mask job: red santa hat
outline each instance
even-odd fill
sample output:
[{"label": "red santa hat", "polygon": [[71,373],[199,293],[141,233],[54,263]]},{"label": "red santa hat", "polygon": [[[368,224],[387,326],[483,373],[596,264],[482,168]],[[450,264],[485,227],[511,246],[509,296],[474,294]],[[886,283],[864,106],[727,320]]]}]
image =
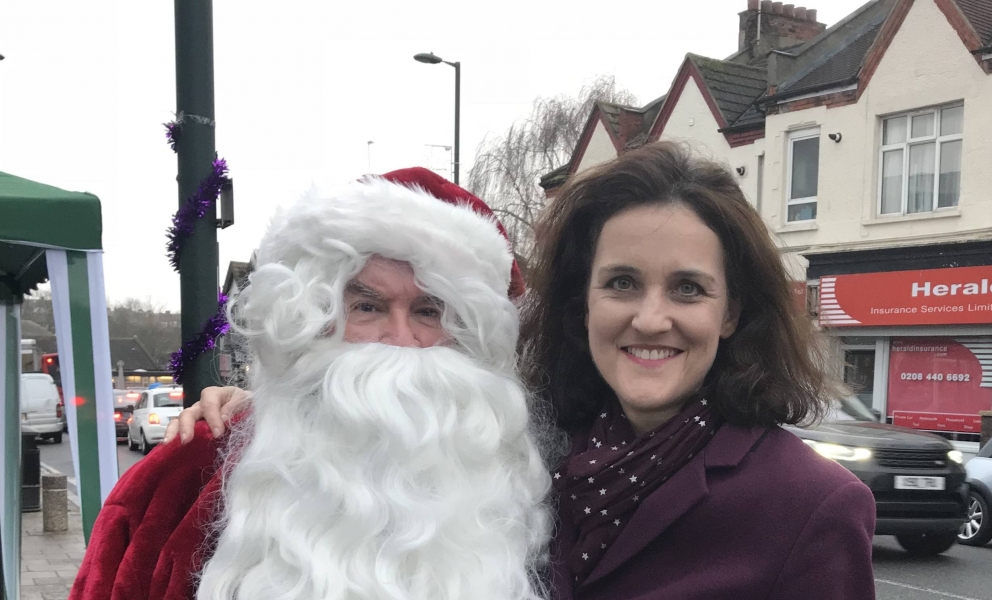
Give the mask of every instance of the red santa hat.
[{"label": "red santa hat", "polygon": [[350,257],[375,255],[408,262],[423,274],[435,274],[450,282],[461,296],[469,299],[480,284],[492,293],[518,300],[525,291],[523,278],[514,258],[505,230],[488,206],[479,198],[426,169],[411,168],[391,172],[381,176],[369,176],[351,183],[328,195],[315,191],[276,216],[259,246],[258,265],[277,263],[289,267],[314,260],[333,270],[335,264],[346,265]]},{"label": "red santa hat", "polygon": [[[502,236],[511,252],[508,235],[504,227],[495,216],[490,207],[482,200],[464,189],[429,170],[421,167],[414,167],[389,172],[382,175],[382,179],[420,192],[447,203],[463,208],[469,209],[491,223]],[[508,294],[511,299],[519,299],[525,293],[525,281],[517,263],[513,259],[511,266]]]}]

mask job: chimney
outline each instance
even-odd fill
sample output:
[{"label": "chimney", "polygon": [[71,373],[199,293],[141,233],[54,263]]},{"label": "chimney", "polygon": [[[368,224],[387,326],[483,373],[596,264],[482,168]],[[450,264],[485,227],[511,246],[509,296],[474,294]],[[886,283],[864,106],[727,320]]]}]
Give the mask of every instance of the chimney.
[{"label": "chimney", "polygon": [[771,0],[747,0],[747,11],[740,12],[739,45],[739,52],[751,47],[750,57],[754,58],[765,55],[772,50],[779,49],[811,40],[826,29],[826,25],[816,21],[818,10]]}]

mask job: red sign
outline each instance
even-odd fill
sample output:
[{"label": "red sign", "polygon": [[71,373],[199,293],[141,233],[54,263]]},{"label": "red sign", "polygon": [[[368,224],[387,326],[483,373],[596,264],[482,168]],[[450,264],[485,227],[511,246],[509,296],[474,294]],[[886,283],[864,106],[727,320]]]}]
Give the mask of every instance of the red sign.
[{"label": "red sign", "polygon": [[892,414],[894,425],[917,429],[938,431],[981,433],[981,418],[977,415],[960,415],[937,413],[921,413],[902,411],[897,411]]},{"label": "red sign", "polygon": [[979,411],[992,409],[992,338],[892,338],[890,349],[888,394],[888,410],[894,424],[920,429],[975,433],[981,432]]},{"label": "red sign", "polygon": [[959,324],[992,324],[992,266],[983,266],[914,271],[905,271],[829,276],[820,278],[820,304],[819,321],[821,325],[830,327]]}]

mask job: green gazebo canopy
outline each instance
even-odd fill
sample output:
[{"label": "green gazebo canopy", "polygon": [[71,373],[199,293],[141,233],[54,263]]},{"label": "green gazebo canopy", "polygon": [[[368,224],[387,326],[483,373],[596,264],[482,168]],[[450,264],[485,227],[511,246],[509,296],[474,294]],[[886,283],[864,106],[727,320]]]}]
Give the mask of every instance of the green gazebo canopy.
[{"label": "green gazebo canopy", "polygon": [[19,297],[28,293],[48,278],[44,252],[46,248],[59,248],[75,250],[101,250],[101,209],[99,199],[92,194],[66,191],[58,188],[0,172],[0,297]]}]

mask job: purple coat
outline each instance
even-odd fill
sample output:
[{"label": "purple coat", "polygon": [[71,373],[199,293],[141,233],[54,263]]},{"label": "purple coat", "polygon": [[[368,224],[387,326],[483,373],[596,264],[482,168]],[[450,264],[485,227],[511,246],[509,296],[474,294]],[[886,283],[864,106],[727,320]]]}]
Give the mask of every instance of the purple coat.
[{"label": "purple coat", "polygon": [[576,534],[569,515],[563,515],[552,551],[554,585],[557,600],[873,600],[875,596],[871,557],[876,508],[871,491],[844,467],[817,454],[796,436],[780,428],[742,428],[724,424],[707,446],[671,479],[643,501],[620,536],[585,582],[575,589],[574,579],[561,559],[575,542]]}]

